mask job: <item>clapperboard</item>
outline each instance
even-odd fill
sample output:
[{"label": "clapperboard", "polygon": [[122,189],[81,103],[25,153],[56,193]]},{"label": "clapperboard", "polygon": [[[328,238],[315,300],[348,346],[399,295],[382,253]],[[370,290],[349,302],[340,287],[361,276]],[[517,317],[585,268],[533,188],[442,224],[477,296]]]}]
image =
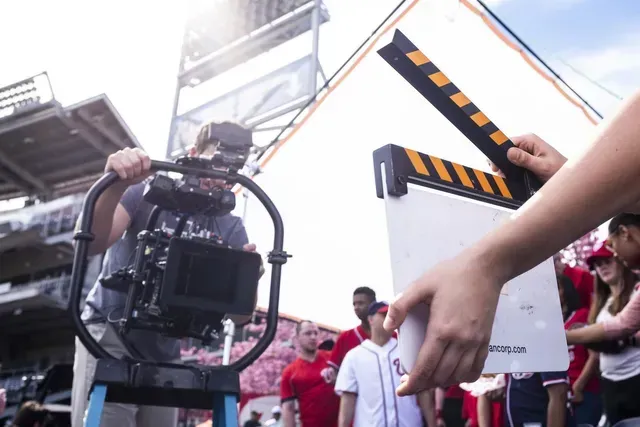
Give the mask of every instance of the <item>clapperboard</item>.
[{"label": "clapperboard", "polygon": [[[377,51],[391,66],[484,154],[504,172],[506,179],[394,144],[384,146],[373,152],[377,195],[385,201],[394,292],[398,294],[428,269],[443,260],[450,259],[510,218],[514,212],[540,188],[540,184],[529,172],[510,163],[505,154],[513,144],[501,130],[447,78],[443,72],[400,31],[396,31],[391,43]],[[553,261],[549,259],[506,284],[501,292],[484,373],[538,372],[567,370],[569,361]],[[399,330],[402,363],[406,371],[411,371],[425,335],[428,321],[428,307],[422,304],[412,311]],[[467,286],[474,286],[474,278],[470,277]]]}]

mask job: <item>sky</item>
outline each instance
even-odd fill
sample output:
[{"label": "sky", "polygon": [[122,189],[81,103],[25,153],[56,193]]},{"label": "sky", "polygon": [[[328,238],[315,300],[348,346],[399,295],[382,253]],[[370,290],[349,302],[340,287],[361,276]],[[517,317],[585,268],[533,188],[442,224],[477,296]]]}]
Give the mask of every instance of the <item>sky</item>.
[{"label": "sky", "polygon": [[[332,154],[347,148],[362,159],[358,166],[370,173],[370,151],[386,141],[401,140],[417,148],[428,147],[434,155],[481,169],[484,158],[475,149],[452,134],[450,124],[426,120],[433,135],[440,135],[451,144],[434,145],[420,123],[395,124],[407,119],[405,112],[428,113],[428,106],[375,56],[319,109],[315,123],[282,150],[259,180],[287,214],[288,241],[296,261],[286,266],[287,278],[308,276],[317,266],[307,260],[317,260],[321,268],[307,284],[332,292],[342,302],[356,283],[389,284],[387,273],[379,274],[368,265],[388,264],[388,254],[370,248],[371,224],[380,224],[382,212],[371,194],[370,179],[363,181],[363,189],[356,199],[345,198],[352,187],[329,192],[317,165],[335,160]],[[65,106],[105,92],[146,150],[156,159],[164,156],[173,101],[184,11],[179,1],[115,0],[108,3],[91,0],[25,0],[0,5],[0,16],[30,16],[28,28],[18,19],[6,19],[0,29],[4,58],[13,58],[0,66],[0,87],[47,69],[57,98]],[[421,39],[421,44],[449,75],[506,133],[527,132],[536,127],[571,152],[581,142],[584,118],[526,66],[520,57],[494,38],[481,21],[460,13],[458,27],[489,39],[474,41],[502,60],[500,72],[488,73],[479,81],[471,64],[483,62],[483,54],[454,32],[445,33],[449,39],[439,40],[437,27],[422,26],[423,21],[447,29],[446,21],[429,20],[429,13],[446,13],[454,22],[459,11],[456,0],[422,0],[418,11],[400,25],[414,39]],[[611,113],[620,101],[588,83],[561,63],[568,63],[625,97],[640,85],[637,35],[631,23],[639,17],[638,8],[625,1],[621,11],[613,12],[600,0],[487,0],[497,14],[550,64],[558,64],[558,71],[603,113]],[[320,61],[327,75],[331,75],[397,3],[390,0],[325,0],[332,20],[320,30]],[[215,81],[185,95],[182,111],[308,54],[311,41],[308,33],[219,77]],[[324,278],[323,250],[305,246],[306,233],[313,233],[314,239],[334,246],[335,236],[348,236],[342,250],[353,256],[350,275],[330,284]],[[322,302],[331,303],[332,297],[322,294],[313,306],[300,311],[307,287],[282,292],[282,307],[292,314],[327,315]],[[497,95],[491,91],[501,84],[529,97],[535,105],[521,106],[528,114],[519,114],[512,108],[517,94],[503,88]],[[250,212],[247,228],[265,250],[270,240],[259,230],[264,224]],[[363,209],[376,209],[378,213],[339,215],[334,207],[354,202]],[[302,187],[290,178],[311,171],[316,179]],[[564,127],[548,112],[557,107],[568,115]],[[336,326],[346,327],[353,319],[348,307]],[[332,127],[333,123],[349,127],[341,139]],[[292,200],[289,182],[304,194]],[[520,83],[536,79],[531,88],[516,89]],[[309,195],[326,194],[322,204]],[[569,122],[581,127],[575,138]],[[548,107],[543,92],[554,98]],[[360,110],[349,105],[366,103]],[[360,143],[365,155],[355,149]],[[404,109],[395,103],[405,101]]]},{"label": "sky", "polygon": [[[590,103],[604,115],[615,110],[619,102],[618,96],[624,98],[640,87],[640,1],[589,0],[486,0],[486,4],[492,7],[495,13],[523,40]],[[612,95],[590,82],[581,74],[600,84],[617,96]]]}]

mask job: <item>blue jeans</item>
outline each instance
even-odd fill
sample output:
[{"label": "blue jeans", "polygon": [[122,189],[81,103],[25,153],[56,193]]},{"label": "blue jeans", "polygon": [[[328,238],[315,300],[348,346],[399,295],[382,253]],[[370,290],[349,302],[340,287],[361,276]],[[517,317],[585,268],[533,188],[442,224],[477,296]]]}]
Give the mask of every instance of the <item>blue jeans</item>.
[{"label": "blue jeans", "polygon": [[577,425],[584,424],[589,424],[593,426],[597,426],[603,412],[602,401],[601,395],[599,393],[587,392],[583,392],[584,400],[578,404],[573,404],[574,412],[574,416]]}]

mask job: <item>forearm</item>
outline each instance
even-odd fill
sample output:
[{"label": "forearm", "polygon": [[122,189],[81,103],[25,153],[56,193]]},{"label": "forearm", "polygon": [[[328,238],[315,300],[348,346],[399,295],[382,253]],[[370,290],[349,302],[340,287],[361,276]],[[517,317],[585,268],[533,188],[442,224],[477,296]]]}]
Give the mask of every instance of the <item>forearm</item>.
[{"label": "forearm", "polygon": [[[118,183],[109,187],[98,199],[96,203],[92,220],[92,224],[91,231],[94,235],[94,239],[89,246],[89,256],[101,253],[108,249],[108,241],[111,233],[115,211],[127,187]],[[78,228],[82,218],[78,217]]]},{"label": "forearm", "polygon": [[547,427],[565,427],[566,407],[566,400],[559,397],[553,397],[549,399],[547,411]]},{"label": "forearm", "polygon": [[629,335],[634,334],[640,330],[640,298],[637,296],[632,298],[622,311],[613,318],[607,321],[603,322],[602,326],[604,331],[604,335],[609,339],[613,339],[623,337]]},{"label": "forearm", "polygon": [[491,415],[491,404],[490,400],[487,395],[480,395],[477,399],[477,403],[476,408],[477,412],[478,424],[479,427],[490,427],[492,418]]},{"label": "forearm", "polygon": [[494,268],[499,267],[494,273],[505,282],[525,272],[551,256],[568,243],[578,238],[640,199],[640,157],[638,153],[640,142],[640,97],[636,94],[620,113],[602,127],[601,131],[583,155],[566,164],[509,221],[468,249],[473,258]]},{"label": "forearm", "polygon": [[591,379],[597,371],[598,367],[598,360],[597,355],[593,352],[589,350],[589,356],[579,376],[576,380],[574,384],[574,388],[580,390],[584,390],[587,384]]},{"label": "forearm", "polygon": [[354,417],[355,409],[355,400],[356,396],[350,393],[343,393],[340,402],[339,418],[338,423],[338,427],[350,427]]},{"label": "forearm", "polygon": [[606,339],[605,330],[601,323],[596,323],[585,327],[577,329],[570,330],[566,332],[567,342],[570,345],[574,345],[585,344],[602,341]]},{"label": "forearm", "polygon": [[442,411],[443,409],[446,391],[442,388],[436,388],[435,391],[435,410],[438,411]]},{"label": "forearm", "polygon": [[282,409],[282,413],[283,427],[295,427],[295,412],[293,408],[294,407],[288,408],[283,407]]},{"label": "forearm", "polygon": [[417,398],[418,402],[422,415],[428,426],[436,426],[437,423],[435,405],[435,394],[433,390],[426,390],[417,394]]}]

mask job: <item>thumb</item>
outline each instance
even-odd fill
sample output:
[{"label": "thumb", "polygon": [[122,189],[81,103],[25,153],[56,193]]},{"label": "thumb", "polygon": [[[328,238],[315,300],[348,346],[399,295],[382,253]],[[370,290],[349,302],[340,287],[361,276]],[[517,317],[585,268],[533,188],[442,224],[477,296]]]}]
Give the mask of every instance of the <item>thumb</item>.
[{"label": "thumb", "polygon": [[389,305],[387,314],[383,326],[388,331],[392,331],[398,328],[404,321],[409,311],[415,306],[429,297],[420,282],[414,282],[402,293],[398,294],[395,300]]},{"label": "thumb", "polygon": [[541,160],[521,149],[516,147],[511,147],[507,152],[507,157],[510,162],[517,166],[522,167],[529,170],[536,171],[536,164]]}]

